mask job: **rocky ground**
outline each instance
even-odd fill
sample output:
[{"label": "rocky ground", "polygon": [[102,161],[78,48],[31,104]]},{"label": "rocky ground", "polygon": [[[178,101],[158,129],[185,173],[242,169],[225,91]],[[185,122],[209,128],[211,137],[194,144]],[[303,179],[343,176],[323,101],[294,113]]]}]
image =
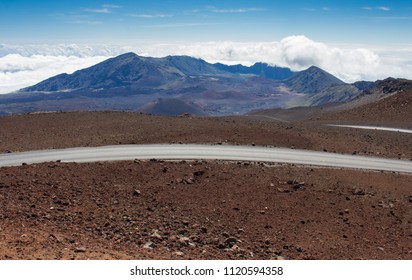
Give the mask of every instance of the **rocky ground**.
[{"label": "rocky ground", "polygon": [[[139,161],[88,163],[48,163],[15,167],[0,168],[0,259],[302,259],[412,259],[412,176],[403,174],[255,163],[211,161],[181,161],[167,162],[151,160]],[[142,143],[224,143],[289,147],[395,158],[412,159],[412,136],[408,134],[326,127],[321,120],[287,123],[256,117],[199,118],[195,117],[173,118],[116,112],[82,113],[69,113],[20,115],[0,118],[0,152],[11,152],[38,149]],[[394,124],[401,125],[406,122],[392,120]]]},{"label": "rocky ground", "polygon": [[2,259],[255,259],[412,259],[412,176],[386,173],[272,165],[252,164],[242,162],[192,161],[165,162],[152,161],[74,164],[52,163],[0,169],[0,249]]}]

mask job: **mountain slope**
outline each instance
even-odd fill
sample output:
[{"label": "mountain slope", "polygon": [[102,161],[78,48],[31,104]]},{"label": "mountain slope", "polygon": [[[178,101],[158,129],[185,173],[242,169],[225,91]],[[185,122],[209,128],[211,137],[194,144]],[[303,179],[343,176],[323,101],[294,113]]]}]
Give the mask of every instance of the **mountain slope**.
[{"label": "mountain slope", "polygon": [[[131,52],[107,60],[88,68],[76,71],[72,74],[61,74],[41,82],[33,86],[22,89],[18,93],[0,96],[0,114],[4,114],[46,111],[91,110],[128,110],[132,111],[149,110],[146,112],[167,112],[166,106],[175,106],[185,109],[179,110],[176,114],[185,112],[218,116],[225,115],[236,115],[273,108],[287,108],[301,106],[315,106],[333,103],[346,103],[358,98],[364,92],[371,102],[379,98],[373,91],[392,92],[394,86],[384,86],[380,89],[376,88],[376,82],[362,82],[347,84],[318,67],[313,66],[303,71],[294,73],[290,69],[273,66],[263,63],[257,63],[252,66],[211,64],[203,60],[187,56],[170,56],[161,58],[141,57]],[[196,104],[194,109],[191,104]]]},{"label": "mountain slope", "polygon": [[0,113],[21,112],[29,112],[43,110],[55,110],[59,111],[72,110],[138,110],[144,105],[160,98],[164,100],[173,99],[183,100],[188,104],[194,103],[199,105],[200,112],[213,115],[221,115],[242,114],[254,109],[261,107],[265,108],[283,106],[293,95],[279,82],[255,75],[241,75],[225,71],[203,60],[185,56],[170,56],[162,58],[142,57],[132,53],[127,53],[116,57],[112,58],[88,68],[77,71],[72,74],[62,74],[43,81],[33,86],[20,90],[17,94],[6,96],[0,98]]},{"label": "mountain slope", "polygon": [[130,87],[135,88],[140,86],[147,87],[156,87],[164,84],[171,80],[175,80],[184,76],[183,72],[169,64],[164,64],[158,59],[141,57],[133,53],[127,53],[117,57],[109,59],[91,67],[77,71],[70,75],[66,74],[62,74],[51,78],[30,87],[21,90],[21,92],[27,92],[38,91],[49,92],[67,90],[90,89],[109,89],[119,87]]},{"label": "mountain slope", "polygon": [[375,122],[389,122],[406,123],[409,128],[412,128],[412,81],[401,79],[396,79],[390,78],[385,80],[376,82],[375,86],[366,91],[361,97],[345,105],[347,108],[336,113],[331,113],[326,115],[321,119],[332,120],[359,121]]},{"label": "mountain slope", "polygon": [[304,95],[291,102],[291,106],[316,106],[331,103],[338,103],[351,101],[363,91],[354,85],[347,84],[329,73],[317,67],[313,66],[303,71],[298,72],[284,82],[292,90],[297,93],[301,93]]},{"label": "mountain slope", "polygon": [[221,70],[229,72],[235,74],[251,74],[278,81],[284,80],[291,77],[295,73],[288,68],[279,67],[275,66],[271,66],[266,63],[261,63],[259,62],[249,67],[240,64],[236,65],[227,65],[219,63],[214,64],[214,66]]},{"label": "mountain slope", "polygon": [[300,93],[306,93],[310,94],[317,93],[321,92],[333,86],[344,85],[345,83],[327,72],[315,66],[312,66],[304,71],[298,72],[284,82],[293,90]]}]

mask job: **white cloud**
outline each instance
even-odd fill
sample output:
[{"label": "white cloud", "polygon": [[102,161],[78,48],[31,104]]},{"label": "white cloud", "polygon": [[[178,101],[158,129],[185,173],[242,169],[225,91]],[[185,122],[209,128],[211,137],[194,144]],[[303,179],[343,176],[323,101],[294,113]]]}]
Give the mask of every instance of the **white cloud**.
[{"label": "white cloud", "polygon": [[0,94],[8,93],[32,85],[50,77],[62,73],[71,73],[77,70],[94,65],[112,56],[125,52],[129,47],[124,48],[120,47],[94,46],[72,44],[66,45],[62,44],[58,45],[5,45],[0,44]]},{"label": "white cloud", "polygon": [[387,12],[391,10],[391,8],[387,6],[381,6],[375,7],[367,6],[362,8],[365,10],[371,11],[376,10]]},{"label": "white cloud", "polygon": [[140,48],[140,54],[148,56],[187,55],[202,58],[210,62],[222,62],[228,64],[239,64],[250,65],[259,61],[290,68],[296,71],[303,70],[313,65],[317,66],[348,82],[363,80],[373,80],[382,79],[390,76],[407,78],[412,79],[412,45],[402,49],[385,48],[373,50],[371,48],[352,46],[335,46],[313,41],[304,36],[289,36],[278,42],[269,42],[241,43],[228,41],[186,44],[166,44]]},{"label": "white cloud", "polygon": [[110,4],[104,4],[99,8],[86,8],[82,9],[82,11],[92,13],[104,14],[108,14],[112,12],[113,9],[118,9],[122,7],[122,6]]},{"label": "white cloud", "polygon": [[211,12],[218,13],[241,13],[256,12],[260,12],[265,10],[266,9],[260,8],[239,8],[223,9],[219,9],[215,7],[209,7],[209,9]]},{"label": "white cloud", "polygon": [[112,11],[107,8],[101,7],[103,8],[93,9],[83,9],[83,11],[87,12],[96,13],[105,14],[112,13],[110,12]]},{"label": "white cloud", "polygon": [[0,93],[8,93],[27,86],[32,85],[57,74],[62,73],[71,73],[76,70],[88,67],[105,60],[108,57],[96,56],[92,57],[56,56],[34,55],[27,57],[22,56],[19,54],[10,54],[0,58]]},{"label": "white cloud", "polygon": [[164,18],[173,17],[173,15],[169,14],[129,14],[129,16],[139,18]]},{"label": "white cloud", "polygon": [[379,10],[384,11],[389,11],[392,9],[390,7],[384,6],[381,6],[376,8]]},{"label": "white cloud", "polygon": [[412,79],[412,45],[393,47],[370,48],[344,45],[331,45],[311,40],[304,36],[289,36],[280,41],[270,42],[252,42],[244,43],[227,41],[223,42],[212,42],[169,44],[140,44],[136,47],[132,46],[111,46],[101,45],[93,46],[72,44],[68,45],[0,45],[0,93],[8,93],[39,82],[52,76],[62,73],[70,73],[76,70],[91,66],[108,58],[126,52],[133,51],[139,55],[159,57],[170,55],[188,55],[204,59],[210,62],[220,62],[228,64],[239,64],[250,65],[259,61],[290,68],[297,71],[305,69],[313,65],[317,66],[348,82],[352,82],[360,80],[376,80],[392,76]]},{"label": "white cloud", "polygon": [[123,7],[119,5],[109,4],[106,4],[102,5],[102,7],[107,8],[113,8],[114,9],[121,8]]},{"label": "white cloud", "polygon": [[85,20],[71,20],[73,21],[69,21],[69,23],[78,24],[97,25],[100,25],[104,23],[101,21]]}]

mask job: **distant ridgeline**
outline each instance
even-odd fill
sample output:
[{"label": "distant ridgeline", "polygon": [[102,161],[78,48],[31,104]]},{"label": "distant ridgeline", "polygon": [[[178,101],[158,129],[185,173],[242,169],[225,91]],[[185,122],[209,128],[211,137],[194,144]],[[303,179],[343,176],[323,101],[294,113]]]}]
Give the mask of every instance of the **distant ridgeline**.
[{"label": "distant ridgeline", "polygon": [[[203,60],[187,56],[170,56],[162,58],[142,57],[131,52],[107,60],[88,68],[76,71],[72,74],[60,74],[14,93],[0,96],[0,114],[7,114],[46,111],[92,110],[124,110],[169,115],[178,115],[186,113],[198,115],[236,115],[271,108],[286,108],[296,106],[312,106],[333,103],[348,102],[367,92],[374,92],[376,83],[370,82],[359,82],[352,84],[345,83],[332,75],[317,67],[313,66],[304,71],[294,72],[287,68],[272,66],[265,63],[257,63],[249,67],[240,65],[211,64]],[[390,90],[396,89],[394,85]]]}]

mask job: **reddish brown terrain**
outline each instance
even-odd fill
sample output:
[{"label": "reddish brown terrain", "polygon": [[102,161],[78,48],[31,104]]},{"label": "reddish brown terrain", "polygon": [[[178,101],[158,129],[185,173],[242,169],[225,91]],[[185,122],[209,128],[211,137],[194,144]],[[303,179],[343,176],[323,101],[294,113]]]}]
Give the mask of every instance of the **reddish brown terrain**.
[{"label": "reddish brown terrain", "polygon": [[412,128],[412,90],[407,90],[396,94],[389,95],[386,97],[375,102],[354,108],[350,110],[346,110],[338,113],[330,114],[321,117],[321,119],[328,120],[352,122],[377,123],[381,124],[384,123],[397,123],[403,120],[407,128]]},{"label": "reddish brown terrain", "polygon": [[[152,160],[77,164],[73,163],[48,163],[15,167],[0,168],[0,259],[284,259],[412,259],[412,175],[393,173],[240,162],[204,161],[181,161],[167,162]],[[122,112],[75,112],[71,113],[49,113],[0,117],[0,149],[1,153],[41,149],[122,144],[159,143],[211,143],[277,146],[412,160],[412,138],[410,134],[350,129],[324,126],[325,120],[306,121],[287,123],[257,116],[213,118],[187,117],[164,117]],[[384,118],[394,125],[407,128],[412,116],[394,117],[399,110],[393,110],[393,119]],[[348,124],[347,119],[334,118],[335,122]]]}]

